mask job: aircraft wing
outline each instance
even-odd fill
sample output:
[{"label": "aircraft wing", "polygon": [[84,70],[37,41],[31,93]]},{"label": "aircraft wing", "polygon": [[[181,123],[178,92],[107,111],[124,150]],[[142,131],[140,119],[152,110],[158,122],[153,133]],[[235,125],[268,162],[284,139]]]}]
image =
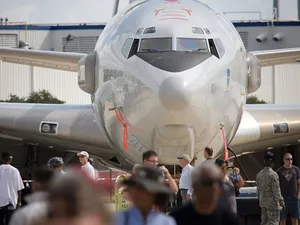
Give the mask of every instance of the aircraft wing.
[{"label": "aircraft wing", "polygon": [[42,67],[54,69],[67,71],[78,72],[78,61],[87,54],[60,52],[50,51],[32,50],[24,49],[4,48],[0,48],[0,60],[6,62]]},{"label": "aircraft wing", "polygon": [[240,124],[236,134],[230,145],[234,152],[239,155],[265,150],[269,147],[278,148],[290,145],[297,145],[300,141],[300,105],[287,105],[265,104],[250,104],[245,106],[245,110]]},{"label": "aircraft wing", "polygon": [[300,61],[300,48],[287,48],[283,49],[278,49],[270,50],[256,51],[248,52],[256,56],[260,62],[261,66],[268,66],[282,64],[291,63],[295,62]]},{"label": "aircraft wing", "polygon": [[84,150],[92,152],[97,152],[99,157],[102,154],[112,154],[111,148],[94,120],[94,113],[92,105],[43,104],[0,103],[0,139],[16,141],[22,143],[38,143],[43,146],[60,150]]}]

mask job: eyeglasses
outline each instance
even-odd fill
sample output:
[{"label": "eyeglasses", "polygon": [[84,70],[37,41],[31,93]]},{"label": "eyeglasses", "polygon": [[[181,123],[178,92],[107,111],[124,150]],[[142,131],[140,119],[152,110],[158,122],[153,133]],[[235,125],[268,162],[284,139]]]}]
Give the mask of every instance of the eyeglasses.
[{"label": "eyeglasses", "polygon": [[159,162],[155,160],[148,160],[146,161],[150,162],[154,164],[157,164]]},{"label": "eyeglasses", "polygon": [[294,159],[292,158],[287,158],[284,160],[292,161]]}]

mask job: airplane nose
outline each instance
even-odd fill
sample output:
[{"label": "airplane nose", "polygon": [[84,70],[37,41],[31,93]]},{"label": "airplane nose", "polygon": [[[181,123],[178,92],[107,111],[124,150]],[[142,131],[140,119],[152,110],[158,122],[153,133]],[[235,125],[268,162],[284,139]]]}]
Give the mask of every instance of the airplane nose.
[{"label": "airplane nose", "polygon": [[162,82],[159,89],[159,96],[162,103],[167,109],[174,110],[179,110],[183,108],[187,105],[189,104],[189,92],[187,88],[183,79],[179,77],[169,77]]}]

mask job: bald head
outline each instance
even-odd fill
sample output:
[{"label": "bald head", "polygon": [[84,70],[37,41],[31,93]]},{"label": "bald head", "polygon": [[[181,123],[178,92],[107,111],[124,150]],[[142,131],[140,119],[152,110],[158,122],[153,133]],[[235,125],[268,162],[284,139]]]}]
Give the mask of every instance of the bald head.
[{"label": "bald head", "polygon": [[285,168],[289,168],[292,167],[293,159],[292,155],[289,153],[285,153],[283,158],[284,166]]}]

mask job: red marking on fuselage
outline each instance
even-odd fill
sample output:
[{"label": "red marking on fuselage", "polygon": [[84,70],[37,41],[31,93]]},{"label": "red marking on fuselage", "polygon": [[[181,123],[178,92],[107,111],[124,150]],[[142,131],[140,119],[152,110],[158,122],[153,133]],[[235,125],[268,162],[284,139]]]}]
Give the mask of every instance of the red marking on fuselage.
[{"label": "red marking on fuselage", "polygon": [[163,9],[156,9],[158,10],[154,10],[155,14],[155,16],[157,16],[159,12],[165,10]]},{"label": "red marking on fuselage", "polygon": [[181,20],[188,21],[188,19],[176,17],[172,17],[170,18],[162,18],[159,20]]},{"label": "red marking on fuselage", "polygon": [[192,10],[186,9],[181,9],[186,12],[191,16],[191,14]]},{"label": "red marking on fuselage", "polygon": [[180,3],[180,0],[165,0],[165,3]]},{"label": "red marking on fuselage", "polygon": [[185,15],[171,14],[164,14],[166,15],[161,15],[161,17],[171,16],[176,17],[176,16],[179,17],[185,17]]}]

